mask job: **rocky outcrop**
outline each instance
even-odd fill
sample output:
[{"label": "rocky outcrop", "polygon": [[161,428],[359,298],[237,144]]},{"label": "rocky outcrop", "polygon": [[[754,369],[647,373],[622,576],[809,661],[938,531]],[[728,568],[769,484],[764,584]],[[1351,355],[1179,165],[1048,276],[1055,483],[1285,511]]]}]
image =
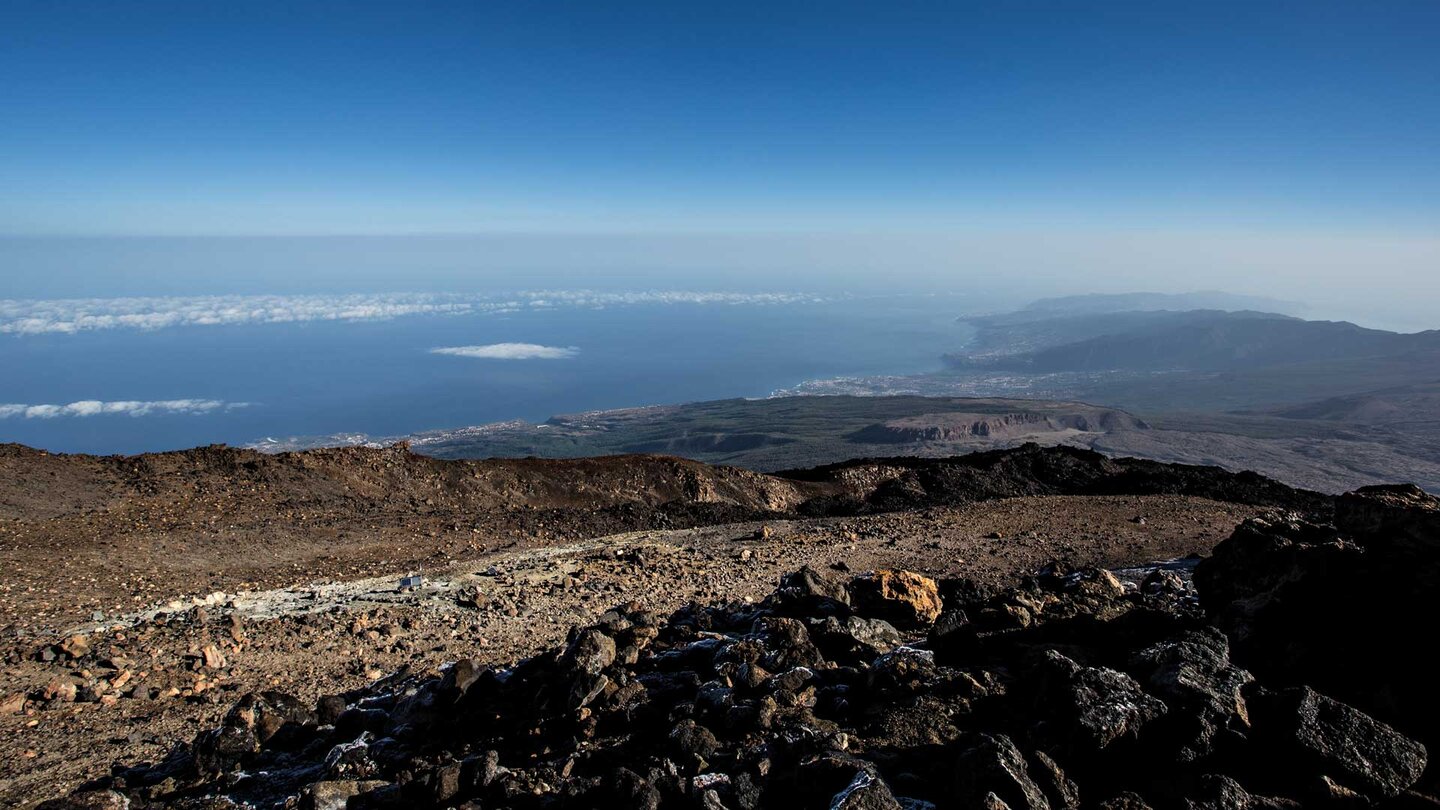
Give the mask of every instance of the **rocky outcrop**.
[{"label": "rocky outcrop", "polygon": [[962,442],[976,438],[1017,439],[1055,433],[1077,432],[1106,433],[1124,430],[1146,430],[1149,426],[1142,420],[1122,411],[1093,407],[1077,406],[1075,411],[1048,409],[1044,412],[1022,411],[995,413],[960,413],[950,412],[903,417],[867,426],[848,435],[847,440],[856,443],[883,444],[904,444],[926,442]]},{"label": "rocky outcrop", "polygon": [[1195,578],[1208,613],[1231,640],[1237,661],[1268,683],[1311,687],[1345,702],[1433,746],[1440,743],[1440,692],[1436,692],[1425,652],[1417,643],[1416,629],[1434,626],[1440,616],[1435,597],[1440,585],[1440,501],[1412,487],[1367,488],[1337,499],[1335,525],[1318,525],[1289,514],[1247,521],[1215,549],[1213,556],[1199,565]]},{"label": "rocky outcrop", "polygon": [[857,443],[882,444],[902,444],[922,442],[953,442],[979,437],[997,438],[1031,436],[1036,434],[1061,432],[1066,428],[1041,413],[1021,413],[1003,414],[949,414],[903,418],[868,426],[847,436],[848,440]]},{"label": "rocky outcrop", "polygon": [[937,583],[931,578],[908,571],[881,570],[856,579],[851,587],[858,609],[889,620],[899,626],[907,628],[925,627],[933,623],[943,610]]},{"label": "rocky outcrop", "polygon": [[[573,631],[565,645],[497,670],[462,660],[437,677],[390,676],[367,689],[324,699],[312,707],[273,692],[244,697],[217,730],[205,731],[162,763],[118,769],[59,807],[81,807],[119,797],[135,807],[408,807],[539,808],[618,807],[754,810],[761,808],[1018,808],[1139,807],[1256,808],[1413,802],[1428,758],[1422,743],[1335,694],[1254,676],[1230,657],[1231,640],[1212,625],[1185,579],[1152,575],[1138,588],[1103,570],[1072,571],[1053,566],[1002,592],[904,571],[877,571],[853,577],[808,568],[790,575],[763,602],[689,606],[666,618],[626,604]],[[1208,565],[1206,590],[1284,586],[1279,562],[1232,584],[1221,575],[1223,561]],[[1284,533],[1320,531],[1272,521],[1241,528],[1277,548],[1291,542],[1289,561],[1303,568],[1309,559]]]},{"label": "rocky outcrop", "polygon": [[1318,520],[1330,520],[1334,510],[1333,497],[1288,487],[1252,472],[1232,473],[1216,467],[1174,465],[1129,458],[1110,458],[1094,451],[1062,446],[1049,447],[1027,444],[1014,448],[939,459],[902,457],[858,460],[808,469],[779,472],[775,475],[794,482],[822,484],[829,493],[815,497],[801,507],[802,514],[829,514],[896,510],[960,504],[998,498],[1052,495],[1077,495],[1162,494],[1185,495],[1292,510]]},{"label": "rocky outcrop", "polygon": [[756,433],[741,432],[737,433],[711,433],[689,434],[665,439],[633,443],[625,446],[624,451],[628,453],[652,453],[682,455],[713,453],[735,453],[767,447],[777,447],[793,444],[799,440],[790,437]]},{"label": "rocky outcrop", "polygon": [[1328,518],[1333,506],[1329,497],[1292,488],[1251,473],[1232,473],[1221,469],[1112,458],[1087,450],[1029,444],[1017,448],[939,459],[900,458],[856,461],[770,475],[670,457],[632,455],[574,459],[442,460],[419,455],[400,445],[384,448],[353,447],[272,454],[220,446],[126,457],[50,454],[16,445],[0,445],[0,516],[39,522],[77,514],[123,517],[142,515],[155,522],[182,525],[208,517],[204,504],[223,499],[231,524],[274,524],[293,514],[414,516],[416,512],[452,516],[548,514],[550,519],[582,517],[620,532],[633,525],[702,524],[768,517],[880,511],[964,503],[1017,495],[1182,494],[1296,510]]},{"label": "rocky outcrop", "polygon": [[1271,760],[1280,762],[1282,766],[1322,772],[1328,785],[1338,785],[1348,793],[1382,798],[1395,797],[1419,779],[1427,764],[1426,748],[1356,709],[1320,694],[1308,687],[1297,687],[1274,693],[1260,692],[1252,698],[1259,738]]}]

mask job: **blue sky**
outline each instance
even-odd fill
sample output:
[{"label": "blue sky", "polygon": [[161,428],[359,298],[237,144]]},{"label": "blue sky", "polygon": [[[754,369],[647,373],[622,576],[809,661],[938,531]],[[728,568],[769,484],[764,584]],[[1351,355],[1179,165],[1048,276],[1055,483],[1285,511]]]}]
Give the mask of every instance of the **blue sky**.
[{"label": "blue sky", "polygon": [[983,226],[1035,228],[1243,228],[1315,234],[1354,231],[1425,235],[1440,217],[1440,2],[779,3],[89,2],[9,0],[0,6],[0,232],[11,235],[326,234],[944,229]]}]

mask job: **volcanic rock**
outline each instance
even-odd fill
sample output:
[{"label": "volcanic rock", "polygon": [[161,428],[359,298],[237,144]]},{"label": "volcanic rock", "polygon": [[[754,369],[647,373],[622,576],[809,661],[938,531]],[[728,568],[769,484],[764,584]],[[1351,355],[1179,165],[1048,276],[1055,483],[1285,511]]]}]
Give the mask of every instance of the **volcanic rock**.
[{"label": "volcanic rock", "polygon": [[1374,797],[1394,797],[1418,780],[1426,768],[1427,754],[1425,747],[1355,709],[1303,686],[1263,695],[1255,699],[1257,732],[1262,750],[1282,761],[1283,766],[1321,774],[1358,793]]},{"label": "volcanic rock", "polygon": [[310,810],[345,810],[351,798],[387,786],[386,782],[374,780],[338,780],[317,782],[309,786],[302,799],[301,807]]},{"label": "volcanic rock", "polygon": [[1122,672],[1102,667],[1085,667],[1053,650],[1047,650],[1038,668],[1043,671],[1045,714],[1060,734],[1059,741],[1080,750],[1100,750],[1120,740],[1135,740],[1146,724],[1166,714],[1168,710],[1164,702],[1146,693],[1134,679]]},{"label": "volcanic rock", "polygon": [[851,585],[857,611],[863,615],[884,619],[898,627],[913,628],[930,625],[940,616],[943,606],[936,580],[913,572],[886,570],[879,570],[867,576],[857,578]]},{"label": "volcanic rock", "polygon": [[1149,691],[1175,710],[1168,718],[1182,762],[1208,755],[1217,743],[1217,736],[1228,733],[1243,735],[1249,728],[1248,712],[1242,689],[1254,679],[1249,673],[1233,666],[1229,660],[1228,642],[1225,636],[1212,628],[1185,633],[1139,651],[1131,660],[1129,669]]},{"label": "volcanic rock", "polygon": [[1196,568],[1195,581],[1206,611],[1230,639],[1237,663],[1265,682],[1278,686],[1310,686],[1432,746],[1440,743],[1440,694],[1415,642],[1414,628],[1434,625],[1440,618],[1435,595],[1440,589],[1440,508],[1436,499],[1408,487],[1369,488],[1344,496],[1337,502],[1335,527],[1318,525],[1285,513],[1245,522]]},{"label": "volcanic rock", "polygon": [[834,796],[829,805],[830,810],[902,810],[902,806],[882,779],[867,771],[860,771],[846,788]]},{"label": "volcanic rock", "polygon": [[[1100,807],[1273,807],[1403,799],[1424,773],[1425,748],[1361,711],[1306,689],[1266,688],[1230,660],[1228,639],[1205,621],[1185,583],[1151,593],[1125,589],[1109,572],[1051,567],[1006,592],[989,593],[899,570],[844,581],[811,570],[793,573],[763,602],[687,606],[665,619],[623,604],[570,633],[569,642],[504,668],[487,669],[463,659],[432,678],[401,672],[312,708],[276,692],[245,695],[216,729],[202,733],[162,763],[122,768],[92,784],[151,807],[194,808],[196,799],[276,809],[301,803],[352,808],[433,808],[462,806],[517,810],[617,807],[747,810],[811,807],[883,810],[962,807],[1073,808],[1106,796]],[[926,633],[928,618],[947,608],[948,622]],[[874,613],[907,618],[899,628]]]},{"label": "volcanic rock", "polygon": [[848,582],[841,577],[806,566],[782,578],[779,587],[770,598],[770,606],[783,613],[803,616],[824,615],[841,615],[850,613],[851,597]]},{"label": "volcanic rock", "polygon": [[983,804],[988,796],[993,796],[1014,810],[1050,810],[1050,802],[1038,784],[1031,777],[1024,756],[1008,736],[983,734],[961,751],[955,764],[953,793],[965,807]]},{"label": "volcanic rock", "polygon": [[874,660],[877,656],[889,652],[902,644],[902,636],[894,626],[882,619],[867,619],[852,615],[841,620],[831,616],[811,628],[810,635],[828,659],[850,664]]}]

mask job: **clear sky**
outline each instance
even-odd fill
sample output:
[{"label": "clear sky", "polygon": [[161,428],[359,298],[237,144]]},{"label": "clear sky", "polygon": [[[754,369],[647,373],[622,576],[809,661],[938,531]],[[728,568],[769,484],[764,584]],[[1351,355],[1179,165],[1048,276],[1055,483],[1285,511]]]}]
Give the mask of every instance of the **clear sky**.
[{"label": "clear sky", "polygon": [[805,230],[941,230],[964,227],[1255,229],[1291,233],[1375,232],[1421,237],[1440,226],[1440,5],[1436,2],[818,2],[196,2],[5,0],[0,11],[0,233],[14,235],[163,235]]}]

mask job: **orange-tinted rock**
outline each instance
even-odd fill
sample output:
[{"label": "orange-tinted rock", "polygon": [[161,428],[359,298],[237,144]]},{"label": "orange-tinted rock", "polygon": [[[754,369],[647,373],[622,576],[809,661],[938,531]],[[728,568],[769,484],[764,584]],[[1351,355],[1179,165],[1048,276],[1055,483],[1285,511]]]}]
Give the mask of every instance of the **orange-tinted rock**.
[{"label": "orange-tinted rock", "polygon": [[943,606],[936,581],[916,572],[882,569],[856,579],[851,586],[857,610],[862,615],[884,619],[897,625],[911,627],[931,624],[939,617]]}]

